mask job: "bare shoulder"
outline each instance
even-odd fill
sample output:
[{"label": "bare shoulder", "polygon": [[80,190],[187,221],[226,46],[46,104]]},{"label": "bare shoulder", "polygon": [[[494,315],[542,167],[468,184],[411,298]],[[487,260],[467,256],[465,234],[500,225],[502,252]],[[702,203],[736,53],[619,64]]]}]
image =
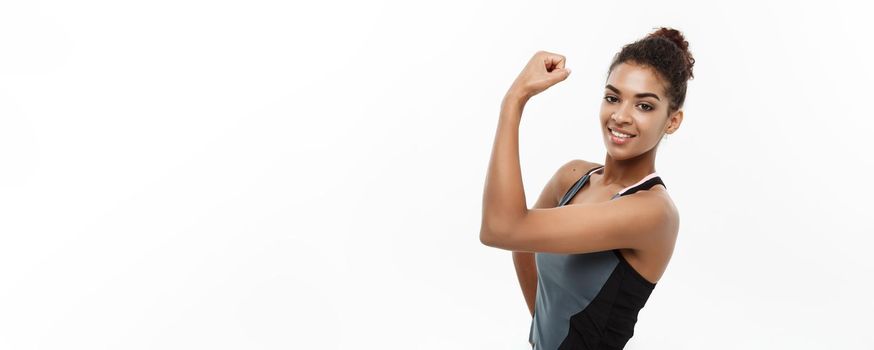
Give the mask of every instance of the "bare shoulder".
[{"label": "bare shoulder", "polygon": [[553,178],[555,182],[556,190],[556,194],[560,200],[567,190],[587,172],[592,169],[601,166],[601,164],[591,162],[579,159],[573,159],[562,165],[556,172]]},{"label": "bare shoulder", "polygon": [[569,186],[581,178],[585,173],[594,168],[602,166],[599,164],[579,159],[575,159],[567,162],[558,170],[559,177],[561,180],[561,184]]}]

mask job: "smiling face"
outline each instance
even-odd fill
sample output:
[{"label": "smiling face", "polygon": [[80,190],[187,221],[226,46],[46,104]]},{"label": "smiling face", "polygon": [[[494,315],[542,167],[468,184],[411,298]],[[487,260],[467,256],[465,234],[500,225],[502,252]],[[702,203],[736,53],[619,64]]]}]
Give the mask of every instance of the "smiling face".
[{"label": "smiling face", "polygon": [[[664,134],[674,132],[682,120],[682,110],[675,111],[669,115],[669,96],[665,95],[666,87],[664,82],[653,69],[630,62],[625,62],[614,67],[607,79],[600,111],[600,120],[604,139],[608,154],[617,161],[632,158],[655,149]],[[615,137],[611,130],[624,134],[634,136],[628,137]]]}]

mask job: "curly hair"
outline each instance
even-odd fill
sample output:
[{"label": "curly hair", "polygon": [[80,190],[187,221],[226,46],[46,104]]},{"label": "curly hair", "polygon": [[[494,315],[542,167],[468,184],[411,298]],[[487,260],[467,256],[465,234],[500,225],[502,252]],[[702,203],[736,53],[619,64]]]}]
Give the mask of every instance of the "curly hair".
[{"label": "curly hair", "polygon": [[688,49],[689,44],[678,30],[662,26],[642,39],[626,45],[615,55],[607,73],[608,78],[615,66],[628,61],[655,69],[666,83],[666,91],[670,100],[669,113],[677,110],[683,106],[685,98],[688,80],[693,78],[692,68],[695,61]]}]

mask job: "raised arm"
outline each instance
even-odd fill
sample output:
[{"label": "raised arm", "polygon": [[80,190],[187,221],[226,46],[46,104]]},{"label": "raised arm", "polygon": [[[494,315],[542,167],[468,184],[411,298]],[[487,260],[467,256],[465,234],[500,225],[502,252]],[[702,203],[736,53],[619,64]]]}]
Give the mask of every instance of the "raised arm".
[{"label": "raised arm", "polygon": [[514,220],[524,215],[527,209],[527,205],[520,170],[518,146],[518,133],[523,109],[528,100],[538,93],[567,78],[569,70],[565,69],[565,60],[563,56],[539,50],[529,61],[507,92],[501,104],[498,124],[493,145],[484,188],[480,239],[484,244],[490,241],[492,232],[496,232],[498,227],[505,226],[507,220]]}]

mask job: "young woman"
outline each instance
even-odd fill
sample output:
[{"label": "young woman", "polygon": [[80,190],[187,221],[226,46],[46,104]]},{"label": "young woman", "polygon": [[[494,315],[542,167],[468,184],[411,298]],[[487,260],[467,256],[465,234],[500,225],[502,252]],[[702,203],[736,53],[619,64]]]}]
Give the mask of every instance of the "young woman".
[{"label": "young woman", "polygon": [[694,60],[681,33],[671,28],[660,28],[644,38],[623,47],[609,66],[600,113],[599,124],[607,152],[604,165],[575,159],[560,167],[545,186],[534,207],[528,210],[521,177],[518,148],[518,132],[523,108],[530,98],[568,77],[564,56],[544,51],[537,52],[518,76],[503,99],[484,191],[480,240],[485,245],[512,251],[520,285],[533,318],[528,340],[535,349],[622,349],[633,334],[638,315],[667,266],[672,254],[679,228],[679,214],[655,168],[656,151],[663,135],[674,133],[682,123],[687,80],[691,79]]}]

